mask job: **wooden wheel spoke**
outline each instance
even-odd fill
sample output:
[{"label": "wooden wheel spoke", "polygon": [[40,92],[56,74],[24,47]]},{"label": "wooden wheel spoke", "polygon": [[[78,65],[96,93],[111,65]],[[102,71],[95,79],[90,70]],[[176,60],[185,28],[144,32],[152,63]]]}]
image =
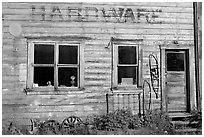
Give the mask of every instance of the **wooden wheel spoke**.
[{"label": "wooden wheel spoke", "polygon": [[61,126],[65,127],[69,127],[69,124],[67,123],[65,123]]},{"label": "wooden wheel spoke", "polygon": [[49,120],[44,122],[44,127],[48,129],[50,129],[56,131],[60,130],[60,126],[59,122],[58,122],[54,120]]},{"label": "wooden wheel spoke", "polygon": [[81,119],[79,117],[73,116],[71,116],[65,119],[64,120],[62,123],[62,128],[72,129],[73,128],[81,122]]}]

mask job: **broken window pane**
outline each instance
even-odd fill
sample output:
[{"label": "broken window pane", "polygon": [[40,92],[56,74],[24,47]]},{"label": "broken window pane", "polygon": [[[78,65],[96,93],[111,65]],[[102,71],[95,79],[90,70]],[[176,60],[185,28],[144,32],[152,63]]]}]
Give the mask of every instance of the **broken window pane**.
[{"label": "broken window pane", "polygon": [[127,85],[127,84],[134,85],[136,84],[136,77],[137,79],[136,73],[136,69],[138,68],[130,66],[127,66],[123,67],[125,66],[120,67],[122,66],[118,67],[118,84]]},{"label": "broken window pane", "polygon": [[137,64],[136,48],[136,47],[137,46],[119,46],[118,49],[119,63],[120,64]]},{"label": "broken window pane", "polygon": [[58,81],[59,87],[77,87],[78,85],[78,79],[77,72],[77,68],[59,68],[58,71]]},{"label": "broken window pane", "polygon": [[38,86],[48,86],[51,81],[51,83],[52,87],[54,84],[54,67],[34,67],[34,84],[38,84]]},{"label": "broken window pane", "polygon": [[59,64],[77,64],[78,62],[78,46],[61,45],[60,45],[59,48]]},{"label": "broken window pane", "polygon": [[54,45],[48,44],[35,44],[34,49],[34,64],[54,64]]},{"label": "broken window pane", "polygon": [[184,53],[167,53],[167,71],[184,71]]}]

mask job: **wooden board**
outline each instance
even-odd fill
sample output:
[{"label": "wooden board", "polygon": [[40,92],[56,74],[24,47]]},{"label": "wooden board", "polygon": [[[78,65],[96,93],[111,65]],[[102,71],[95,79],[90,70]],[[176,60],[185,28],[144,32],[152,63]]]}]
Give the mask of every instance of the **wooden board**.
[{"label": "wooden board", "polygon": [[[3,2],[2,7],[2,94],[3,113],[2,118],[4,123],[8,123],[8,121],[16,120],[22,124],[24,120],[29,120],[29,118],[40,118],[45,119],[50,115],[57,120],[61,120],[68,115],[77,115],[81,116],[105,113],[106,109],[105,94],[110,92],[112,71],[112,55],[111,46],[108,47],[111,37],[123,39],[142,39],[143,41],[139,43],[143,51],[142,74],[143,79],[149,79],[148,55],[154,53],[160,59],[159,45],[165,43],[172,43],[177,40],[179,44],[194,44],[193,25],[193,3],[131,3],[127,2],[123,3],[46,3],[9,3]],[[40,93],[32,93],[32,95],[28,95],[23,91],[26,87],[27,77],[27,69],[26,67],[28,55],[27,46],[28,38],[45,38],[51,36],[56,39],[62,37],[69,38],[82,37],[84,41],[84,89],[77,91],[68,91],[62,94],[55,94],[50,92]],[[14,23],[18,23],[22,28],[22,35],[18,37],[13,36],[10,32],[9,27]],[[128,17],[119,18],[113,16],[113,9],[115,9],[117,15],[119,15],[119,8],[123,8],[127,13]],[[52,8],[58,6],[62,15],[62,19],[57,13],[51,20]],[[159,101],[155,100],[155,96],[152,96],[152,103],[156,108],[160,107]],[[177,104],[179,99],[184,99],[183,96],[179,97],[172,96],[172,100]],[[155,19],[156,23],[148,22],[144,15],[148,15],[151,19]],[[41,6],[45,6],[45,21],[42,17]],[[179,88],[173,89],[169,92],[180,93]],[[89,16],[86,21],[85,11],[87,8]],[[32,14],[32,5],[35,6],[34,17]],[[118,92],[127,92],[127,89],[119,89]],[[67,15],[68,7],[72,9],[71,13]],[[81,22],[78,13],[85,18]],[[176,79],[168,78],[173,82],[179,82]],[[133,15],[128,14],[132,12],[136,22],[132,22]],[[138,18],[139,12],[143,14],[140,19]],[[82,9],[82,12],[78,12],[78,9]],[[156,18],[152,17],[153,12]],[[108,14],[112,17],[107,17]],[[125,18],[126,22],[122,21]],[[130,11],[127,12],[128,7]],[[96,15],[96,8],[98,11]],[[132,92],[136,91],[132,89]]]}]

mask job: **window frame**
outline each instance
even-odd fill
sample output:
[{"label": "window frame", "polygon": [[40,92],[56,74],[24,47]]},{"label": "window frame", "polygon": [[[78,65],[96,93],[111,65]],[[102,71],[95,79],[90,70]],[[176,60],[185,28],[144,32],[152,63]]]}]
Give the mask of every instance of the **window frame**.
[{"label": "window frame", "polygon": [[[142,56],[143,56],[141,47],[139,43],[131,42],[132,43],[128,42],[124,42],[120,43],[119,41],[119,43],[115,42],[114,44],[113,42],[112,51],[113,51],[112,58],[112,89],[114,89],[123,88],[128,86],[128,88],[134,88],[134,89],[142,86]],[[118,66],[129,66],[127,65],[131,66],[135,66],[136,68],[136,76],[137,80],[136,85],[119,85],[118,82]],[[133,65],[128,64],[120,65],[119,64],[119,52],[118,47],[120,46],[135,46],[136,48],[137,63]]]},{"label": "window frame", "polygon": [[[27,77],[27,81],[26,88],[35,90],[39,91],[48,90],[76,90],[83,89],[84,85],[84,75],[83,70],[84,70],[83,66],[84,60],[84,43],[80,41],[70,41],[48,40],[28,40],[28,52],[27,57],[28,55],[28,60],[27,71],[28,69]],[[33,87],[34,81],[34,67],[37,66],[49,66],[54,67],[54,86],[50,87],[46,86]],[[54,64],[34,64],[34,45],[36,44],[50,44],[54,45]],[[77,77],[77,85],[79,86],[75,87],[62,87],[58,86],[58,69],[63,67],[67,68],[70,67],[74,67],[78,68],[77,71],[78,76]],[[77,64],[59,64],[59,46],[61,45],[74,46],[78,46]]]},{"label": "window frame", "polygon": [[[181,72],[181,73],[187,70],[185,70],[186,68],[186,55],[185,51],[181,51],[183,50],[179,51],[174,50],[176,51],[170,51],[166,50],[166,72],[168,71],[169,72],[173,72],[173,73],[177,72]],[[183,70],[168,70],[168,63],[167,65],[168,55],[167,54],[183,54],[184,57],[182,58],[184,59],[183,62],[184,63],[183,66],[184,67]]]}]

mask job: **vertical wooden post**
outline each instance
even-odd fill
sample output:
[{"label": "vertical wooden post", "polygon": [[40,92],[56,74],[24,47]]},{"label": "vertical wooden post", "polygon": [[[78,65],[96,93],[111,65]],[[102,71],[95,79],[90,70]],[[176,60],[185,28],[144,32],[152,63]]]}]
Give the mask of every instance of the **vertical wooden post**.
[{"label": "vertical wooden post", "polygon": [[[138,94],[139,106],[139,116],[141,116],[141,102],[140,95],[141,93]],[[144,114],[144,108],[143,110],[143,116]],[[143,103],[144,105],[144,102]]]},{"label": "vertical wooden post", "polygon": [[26,88],[33,88],[34,78],[33,74],[34,76],[34,66],[33,68],[34,60],[34,43],[32,43],[28,41],[28,46],[27,50],[28,50],[27,54],[28,58],[27,63],[27,71],[28,69],[27,76],[27,84]]},{"label": "vertical wooden post", "polygon": [[202,48],[202,27],[202,3],[200,2],[195,2],[193,3],[194,15],[194,41],[195,65],[196,88],[196,95],[197,109],[200,110],[201,110],[202,100],[202,95],[201,97],[202,91]]},{"label": "vertical wooden post", "polygon": [[167,106],[168,108],[166,96],[165,81],[166,81],[165,76],[166,76],[165,73],[165,49],[161,47],[163,46],[161,44],[160,47],[160,84],[161,100],[161,110],[162,110],[167,112],[168,110]]}]

